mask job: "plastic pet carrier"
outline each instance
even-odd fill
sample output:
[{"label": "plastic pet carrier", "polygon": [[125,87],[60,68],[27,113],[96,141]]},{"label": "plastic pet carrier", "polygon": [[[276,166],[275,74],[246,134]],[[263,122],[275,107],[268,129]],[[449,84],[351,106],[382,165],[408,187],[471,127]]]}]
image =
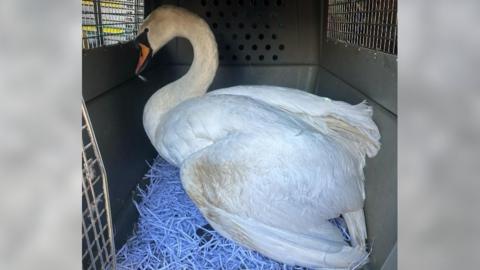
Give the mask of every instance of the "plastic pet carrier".
[{"label": "plastic pet carrier", "polygon": [[[174,195],[183,192],[181,187],[169,186],[169,179],[178,178],[178,172],[161,159],[147,137],[142,122],[143,110],[147,101],[158,89],[179,78],[186,73],[193,60],[192,46],[186,39],[176,38],[165,45],[152,59],[140,78],[134,75],[139,53],[133,42],[145,17],[156,8],[165,4],[183,7],[204,19],[213,31],[218,47],[219,68],[208,91],[238,85],[271,85],[300,89],[316,95],[355,104],[366,100],[373,109],[373,118],[381,133],[381,149],[374,158],[367,158],[365,172],[365,213],[370,254],[365,269],[396,269],[397,217],[397,171],[396,166],[397,144],[397,0],[327,0],[323,1],[265,0],[184,0],[172,1],[150,0],[82,0],[83,112],[83,190],[82,257],[84,269],[136,269],[141,262],[135,266],[125,264],[126,254],[136,254],[132,240],[141,246],[139,238],[156,236],[140,235],[146,226],[144,218],[163,218],[151,214],[142,201],[163,189]],[[269,264],[259,255],[218,239],[225,253],[230,252],[230,248],[252,258],[252,264],[230,264],[226,262],[211,262],[212,269],[253,269],[262,265],[263,269],[280,269],[288,266]],[[175,202],[166,202],[169,193],[151,202],[159,207],[176,209],[175,217],[192,208],[185,194],[176,196]],[[210,243],[213,231],[206,225],[194,228],[192,237]],[[164,243],[157,239],[143,242],[151,251],[169,256]],[[167,224],[160,220],[153,224],[169,227],[163,229],[163,242],[169,242],[168,231],[180,230],[183,225]],[[190,269],[187,265],[174,264],[166,265],[159,261],[156,267],[167,269],[181,268]],[[174,253],[186,260],[194,261],[203,260],[181,252],[180,247]],[[188,204],[183,208],[175,208],[176,202]],[[151,186],[153,182],[159,183],[165,179],[156,189]],[[146,260],[142,254],[138,253],[138,260]]]}]

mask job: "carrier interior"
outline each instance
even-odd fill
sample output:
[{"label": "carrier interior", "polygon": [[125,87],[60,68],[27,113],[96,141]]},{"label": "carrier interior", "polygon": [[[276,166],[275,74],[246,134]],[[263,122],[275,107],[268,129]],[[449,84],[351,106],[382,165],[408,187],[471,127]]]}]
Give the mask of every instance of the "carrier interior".
[{"label": "carrier interior", "polygon": [[[173,1],[145,0],[145,16],[157,6],[168,3],[185,7],[203,17],[210,25],[215,34],[219,49],[220,65],[210,90],[231,86],[259,84],[296,88],[333,99],[356,103],[367,100],[374,110],[374,120],[380,129],[382,147],[376,158],[368,159],[365,171],[367,197],[365,207],[369,241],[374,241],[370,267],[374,269],[392,269],[394,263],[397,237],[397,192],[396,146],[397,114],[397,79],[396,32],[392,34],[384,33],[393,30],[384,25],[395,23],[387,16],[396,16],[396,1],[302,1],[277,0],[273,1],[215,1],[211,0]],[[121,247],[133,231],[138,215],[132,202],[136,197],[136,188],[145,184],[143,177],[148,169],[147,161],[153,160],[157,154],[145,134],[142,123],[143,108],[148,98],[159,88],[183,75],[189,67],[193,56],[190,44],[182,39],[175,39],[157,54],[149,67],[142,75],[149,81],[145,82],[133,75],[138,53],[131,42],[83,50],[83,95],[106,170],[116,247]],[[373,19],[383,12],[387,13],[385,20]],[[379,27],[367,28],[361,28],[369,22]],[[364,18],[362,14],[372,15],[372,19]]]}]

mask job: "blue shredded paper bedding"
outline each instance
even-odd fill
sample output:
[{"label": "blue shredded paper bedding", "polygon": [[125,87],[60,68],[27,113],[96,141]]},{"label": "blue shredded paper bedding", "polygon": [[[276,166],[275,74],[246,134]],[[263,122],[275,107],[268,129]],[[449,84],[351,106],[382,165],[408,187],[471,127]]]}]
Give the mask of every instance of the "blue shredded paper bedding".
[{"label": "blue shredded paper bedding", "polygon": [[[180,181],[179,169],[165,162],[161,157],[157,157],[146,175],[150,181],[146,189],[139,189],[140,201],[134,202],[139,214],[137,228],[133,235],[117,253],[117,269],[124,269],[305,269],[276,262],[252,250],[242,247],[234,242],[223,237],[213,230],[184,191]],[[343,219],[339,218],[330,221],[341,229],[344,236],[348,241],[348,233]]]}]

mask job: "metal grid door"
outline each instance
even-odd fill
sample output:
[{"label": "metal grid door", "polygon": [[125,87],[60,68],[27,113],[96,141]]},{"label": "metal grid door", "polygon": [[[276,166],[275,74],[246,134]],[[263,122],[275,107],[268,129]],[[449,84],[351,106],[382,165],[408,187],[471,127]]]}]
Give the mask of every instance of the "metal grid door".
[{"label": "metal grid door", "polygon": [[397,0],[328,0],[328,7],[327,38],[333,40],[391,54],[397,54]]},{"label": "metal grid door", "polygon": [[89,49],[107,45],[112,45],[121,42],[125,42],[134,39],[137,33],[138,29],[144,18],[144,0],[82,0],[82,49]]},{"label": "metal grid door", "polygon": [[83,269],[115,269],[115,249],[113,237],[113,230],[109,200],[108,186],[105,169],[102,161],[84,102],[82,100],[82,140],[83,144],[82,155],[82,236],[82,261]]}]

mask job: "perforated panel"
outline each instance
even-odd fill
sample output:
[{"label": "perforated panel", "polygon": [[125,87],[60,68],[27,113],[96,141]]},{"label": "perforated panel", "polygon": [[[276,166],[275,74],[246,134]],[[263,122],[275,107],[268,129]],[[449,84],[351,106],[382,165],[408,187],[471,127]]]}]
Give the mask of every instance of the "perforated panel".
[{"label": "perforated panel", "polygon": [[392,54],[397,54],[397,0],[328,0],[328,15],[327,38],[331,40],[342,42]]},{"label": "perforated panel", "polygon": [[[218,44],[220,64],[307,64],[318,64],[319,24],[318,26],[319,6],[318,1],[256,0],[179,0],[177,1],[154,1],[152,8],[164,4],[172,4],[181,6],[201,16],[210,26],[216,38]],[[171,46],[166,50],[170,50],[169,57],[174,57],[171,62],[189,65],[193,57],[191,46],[186,40],[178,40],[175,47]],[[298,16],[302,16],[301,21]]]},{"label": "perforated panel", "polygon": [[284,50],[290,46],[289,41],[286,37],[287,33],[287,29],[286,23],[291,23],[280,19],[288,6],[286,2],[281,0],[271,1],[212,1],[200,0],[201,6],[200,13],[209,23],[216,36],[219,47],[219,60],[222,62],[233,63],[237,62],[244,63],[255,62],[253,63],[270,62],[275,62],[284,56]]}]

